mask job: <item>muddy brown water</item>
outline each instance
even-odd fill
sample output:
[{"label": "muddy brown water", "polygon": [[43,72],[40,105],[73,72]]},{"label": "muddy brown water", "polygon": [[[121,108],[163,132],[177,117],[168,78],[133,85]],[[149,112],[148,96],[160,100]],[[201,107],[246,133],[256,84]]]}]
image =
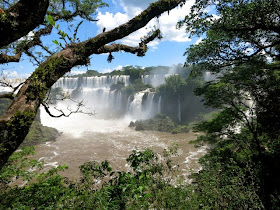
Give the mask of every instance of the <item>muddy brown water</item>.
[{"label": "muddy brown water", "polygon": [[198,160],[206,151],[206,147],[195,148],[193,144],[189,144],[190,141],[196,139],[196,134],[192,132],[181,134],[172,134],[164,132],[146,131],[137,131],[127,126],[130,119],[116,120],[107,120],[97,119],[94,117],[85,115],[83,116],[75,115],[71,118],[66,118],[53,119],[42,113],[41,116],[42,120],[42,124],[55,128],[62,132],[55,142],[46,142],[45,144],[37,145],[35,158],[45,162],[45,168],[66,164],[69,168],[62,174],[71,179],[75,179],[79,178],[79,166],[88,161],[95,161],[99,162],[108,160],[114,170],[127,170],[128,166],[125,159],[131,154],[133,150],[144,150],[148,148],[160,153],[175,143],[179,145],[178,156],[173,160],[180,165],[180,169],[185,175],[189,174],[190,170],[199,170]]}]

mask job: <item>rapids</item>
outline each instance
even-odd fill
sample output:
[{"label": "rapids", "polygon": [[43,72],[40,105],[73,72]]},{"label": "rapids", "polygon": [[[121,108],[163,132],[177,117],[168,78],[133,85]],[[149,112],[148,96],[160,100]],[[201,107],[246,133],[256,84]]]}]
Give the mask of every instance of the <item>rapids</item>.
[{"label": "rapids", "polygon": [[56,128],[63,134],[54,142],[49,142],[36,146],[36,159],[45,161],[45,167],[56,166],[63,164],[67,164],[69,168],[63,175],[73,179],[79,178],[79,166],[85,162],[92,161],[96,161],[100,162],[107,159],[111,164],[114,170],[127,170],[126,159],[133,150],[142,150],[150,148],[157,152],[161,152],[170,146],[174,143],[179,145],[178,155],[175,159],[181,167],[183,174],[189,174],[190,169],[195,171],[199,169],[198,158],[207,151],[205,147],[198,149],[188,142],[194,139],[195,135],[191,132],[184,134],[173,135],[168,133],[149,131],[136,131],[128,126],[131,119],[127,117],[122,119],[114,119],[108,120],[99,119],[95,116],[84,115],[80,113],[72,115],[68,118],[63,118],[53,119],[43,110],[41,110],[41,121],[43,125]]}]

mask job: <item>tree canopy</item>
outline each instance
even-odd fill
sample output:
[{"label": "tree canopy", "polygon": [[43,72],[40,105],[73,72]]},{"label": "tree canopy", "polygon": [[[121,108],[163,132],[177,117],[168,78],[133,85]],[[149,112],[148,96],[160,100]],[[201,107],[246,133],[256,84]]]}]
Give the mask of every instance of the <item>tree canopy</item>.
[{"label": "tree canopy", "polygon": [[[280,2],[276,0],[229,0],[207,1],[197,0],[191,10],[190,14],[186,16],[184,20],[178,23],[179,27],[184,25],[192,36],[203,36],[201,42],[186,49],[187,64],[193,66],[192,75],[199,75],[207,71],[215,75],[215,79],[196,89],[196,93],[203,96],[205,104],[221,111],[210,121],[202,122],[196,126],[196,130],[206,132],[205,136],[199,138],[198,142],[209,142],[213,147],[210,153],[202,162],[206,169],[199,174],[200,179],[210,173],[214,177],[219,175],[210,168],[215,168],[226,173],[232,171],[236,165],[249,174],[253,174],[254,188],[259,189],[257,193],[261,199],[266,209],[273,209],[279,205],[279,198],[280,184],[278,180],[279,174],[279,157],[280,105],[280,87],[279,78],[280,68],[279,64],[280,30],[279,14]],[[252,182],[251,178],[245,178],[249,189]]]},{"label": "tree canopy", "polygon": [[267,60],[267,58],[274,60],[279,60],[279,46],[280,42],[279,37],[280,30],[278,9],[280,6],[280,2],[276,0],[267,0],[219,1],[196,1],[195,5],[192,7],[191,12],[183,21],[179,22],[179,26],[186,26],[186,30],[192,35],[200,36],[206,34],[202,42],[187,49],[186,54],[188,64],[195,64],[196,70],[207,70],[215,72],[220,72],[223,68],[241,64],[247,62],[251,59],[256,58],[260,60]]}]

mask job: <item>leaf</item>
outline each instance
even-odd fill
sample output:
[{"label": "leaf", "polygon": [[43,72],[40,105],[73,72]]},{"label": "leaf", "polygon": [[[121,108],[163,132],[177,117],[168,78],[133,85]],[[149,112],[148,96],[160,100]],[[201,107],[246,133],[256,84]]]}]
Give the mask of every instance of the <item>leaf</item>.
[{"label": "leaf", "polygon": [[57,45],[59,45],[59,42],[57,40],[53,40],[52,42]]},{"label": "leaf", "polygon": [[55,21],[53,19],[51,15],[47,15],[47,17],[46,18],[48,23],[53,26],[55,25]]}]

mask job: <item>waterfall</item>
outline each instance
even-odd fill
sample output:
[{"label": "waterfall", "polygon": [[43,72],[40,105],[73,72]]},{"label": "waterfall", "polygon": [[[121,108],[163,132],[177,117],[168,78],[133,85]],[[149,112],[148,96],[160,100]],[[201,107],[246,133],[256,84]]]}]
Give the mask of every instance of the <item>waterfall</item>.
[{"label": "waterfall", "polygon": [[131,95],[130,95],[127,100],[126,108],[126,112],[130,111],[129,110],[130,104],[131,100],[130,102],[131,98]]},{"label": "waterfall", "polygon": [[[155,93],[149,91],[151,90],[147,89],[145,90],[134,94],[133,102],[132,100],[130,104],[129,103],[127,114],[128,116],[133,118],[134,119],[148,119],[154,116],[155,115],[157,110],[156,105],[153,101]],[[128,102],[129,102],[131,98],[129,96]]]},{"label": "waterfall", "polygon": [[158,74],[154,75],[145,75],[141,77],[143,83],[146,84],[153,85],[151,86],[156,87],[160,86],[160,85],[165,83],[165,78],[169,77],[172,74]]},{"label": "waterfall", "polygon": [[[155,95],[156,94],[149,89],[130,95],[123,94],[121,91],[114,90],[110,92],[110,86],[119,82],[123,82],[126,87],[130,84],[130,75],[115,75],[113,76],[104,76],[82,77],[77,78],[67,77],[60,78],[53,86],[52,88],[60,87],[66,92],[70,93],[78,101],[83,101],[86,107],[92,110],[97,113],[98,117],[119,117],[125,115],[130,117],[134,119],[147,119],[152,117],[156,114],[161,112],[161,95],[158,100],[158,104],[154,99]],[[164,83],[164,79],[167,75],[146,75],[142,77],[142,81],[147,84],[158,85]]]},{"label": "waterfall", "polygon": [[181,105],[180,100],[180,96],[179,94],[178,101],[178,119],[180,123],[181,121]]},{"label": "waterfall", "polygon": [[147,106],[145,107],[147,111],[146,116],[147,114],[147,117],[155,115],[154,114],[154,101],[153,103],[154,95],[156,95],[152,92],[149,92],[148,95],[147,102]]},{"label": "waterfall", "polygon": [[158,102],[158,113],[161,113],[161,97],[160,95]]},{"label": "waterfall", "polygon": [[121,110],[122,108],[122,95],[120,91],[115,94],[117,94],[116,99],[116,108],[117,110]]},{"label": "waterfall", "polygon": [[[25,82],[26,79],[23,79],[19,78],[17,79],[3,79],[3,82],[8,84],[12,86],[12,87],[16,87],[20,84]],[[5,84],[0,84],[0,93],[3,92],[10,92],[14,90],[11,87],[7,86],[3,85]],[[18,91],[15,92],[15,93],[16,94]],[[1,82],[2,80],[2,79],[0,80]]]},{"label": "waterfall", "polygon": [[108,88],[113,84],[118,82],[119,81],[124,82],[125,86],[129,85],[129,75],[117,75],[113,76],[98,76],[88,77],[74,78],[64,77],[59,79],[53,86],[53,88],[60,87],[64,89],[74,89],[78,87],[78,86],[84,88]]},{"label": "waterfall", "polygon": [[137,118],[137,119],[141,118],[142,104],[142,99],[145,93],[144,91],[136,93],[134,95],[134,100],[130,103],[128,112],[129,116],[134,117],[132,118]]}]

